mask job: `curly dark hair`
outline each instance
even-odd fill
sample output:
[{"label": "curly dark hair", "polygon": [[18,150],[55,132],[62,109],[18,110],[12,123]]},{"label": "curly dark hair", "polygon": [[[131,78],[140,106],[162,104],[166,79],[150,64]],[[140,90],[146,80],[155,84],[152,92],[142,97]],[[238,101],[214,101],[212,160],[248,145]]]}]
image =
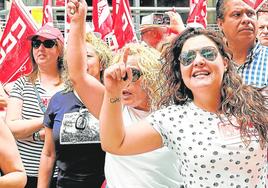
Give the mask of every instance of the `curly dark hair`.
[{"label": "curly dark hair", "polygon": [[225,8],[224,4],[226,0],[217,0],[216,5],[216,19],[224,19],[224,16]]},{"label": "curly dark hair", "polygon": [[231,119],[235,117],[239,125],[240,132],[242,141],[247,145],[250,143],[252,134],[250,130],[252,126],[257,130],[261,146],[267,141],[268,109],[265,103],[264,97],[260,90],[251,86],[246,85],[242,83],[242,80],[236,71],[237,71],[231,56],[222,39],[216,32],[198,28],[188,28],[176,38],[162,57],[166,60],[161,70],[166,77],[163,89],[167,86],[168,90],[163,91],[164,95],[159,103],[159,106],[167,106],[173,104],[182,105],[189,101],[192,101],[194,97],[192,91],[186,87],[182,78],[179,58],[184,44],[188,39],[199,35],[203,35],[207,37],[215,43],[221,56],[228,62],[228,69],[224,74],[221,89],[221,103],[216,114],[223,114],[233,126],[237,126],[232,123]]}]

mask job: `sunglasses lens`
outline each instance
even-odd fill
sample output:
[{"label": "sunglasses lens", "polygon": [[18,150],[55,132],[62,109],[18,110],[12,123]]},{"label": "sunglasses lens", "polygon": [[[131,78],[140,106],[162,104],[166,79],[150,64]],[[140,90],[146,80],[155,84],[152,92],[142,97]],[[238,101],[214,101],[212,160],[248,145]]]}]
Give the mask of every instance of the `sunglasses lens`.
[{"label": "sunglasses lens", "polygon": [[200,54],[205,58],[210,61],[214,61],[217,57],[217,53],[218,54],[216,49],[213,47],[205,47],[200,50]]},{"label": "sunglasses lens", "polygon": [[206,59],[206,60],[213,61],[217,58],[218,51],[217,50],[215,47],[210,46],[208,47],[204,47],[199,50],[190,50],[186,52],[182,52],[180,58],[180,63],[186,66],[190,65],[194,60],[195,59],[198,52],[196,51],[199,51],[200,55]]},{"label": "sunglasses lens", "polygon": [[181,63],[185,66],[187,66],[191,64],[196,57],[196,52],[192,50],[191,50],[187,52],[182,52],[181,55],[181,59],[180,57]]},{"label": "sunglasses lens", "polygon": [[32,43],[33,48],[39,48],[42,42],[39,40],[33,40]]},{"label": "sunglasses lens", "polygon": [[32,43],[33,48],[37,48],[36,49],[40,47],[41,44],[43,44],[45,48],[51,48],[57,43],[53,40],[46,40],[42,42],[43,41],[37,40],[33,40]]},{"label": "sunglasses lens", "polygon": [[132,68],[131,67],[132,73],[132,82],[136,82],[140,77],[142,74],[140,71],[140,70]]},{"label": "sunglasses lens", "polygon": [[45,40],[43,43],[44,47],[48,48],[52,48],[54,46],[56,42],[53,40]]}]

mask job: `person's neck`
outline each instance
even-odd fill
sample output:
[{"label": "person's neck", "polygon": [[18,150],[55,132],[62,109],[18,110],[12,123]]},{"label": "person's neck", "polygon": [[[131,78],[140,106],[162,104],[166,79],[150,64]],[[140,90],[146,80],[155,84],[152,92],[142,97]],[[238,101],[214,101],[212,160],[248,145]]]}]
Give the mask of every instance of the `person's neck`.
[{"label": "person's neck", "polygon": [[208,92],[200,92],[196,95],[194,95],[194,101],[193,99],[194,104],[200,108],[209,112],[217,113],[216,112],[218,111],[220,103],[220,93],[212,92],[209,96]]},{"label": "person's neck", "polygon": [[39,80],[41,84],[45,86],[46,85],[57,85],[59,83],[60,79],[60,77],[58,71],[54,71],[52,70],[49,72],[45,71],[41,71],[40,69],[39,74]]},{"label": "person's neck", "polygon": [[250,49],[254,46],[254,43],[249,41],[247,42],[243,42],[242,44],[238,42],[233,43],[229,43],[229,45],[228,46],[231,51],[233,55],[233,60],[234,60],[236,64],[241,65],[245,63]]}]

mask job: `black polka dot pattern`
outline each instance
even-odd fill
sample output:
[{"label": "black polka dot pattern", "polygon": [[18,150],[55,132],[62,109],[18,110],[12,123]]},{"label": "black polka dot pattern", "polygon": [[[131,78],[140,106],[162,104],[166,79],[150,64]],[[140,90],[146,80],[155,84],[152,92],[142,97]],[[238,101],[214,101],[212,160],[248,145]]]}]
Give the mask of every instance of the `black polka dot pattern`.
[{"label": "black polka dot pattern", "polygon": [[171,106],[166,109],[159,110],[148,117],[147,119],[157,131],[161,134],[164,144],[178,156],[181,174],[185,188],[200,188],[198,187],[210,188],[220,187],[225,188],[242,188],[246,187],[251,188],[255,187],[260,188],[264,188],[266,180],[267,162],[266,158],[267,152],[267,148],[261,149],[258,142],[253,135],[251,144],[247,147],[241,142],[239,131],[229,124],[222,123],[216,115],[205,111],[199,108],[192,103],[182,106]]}]

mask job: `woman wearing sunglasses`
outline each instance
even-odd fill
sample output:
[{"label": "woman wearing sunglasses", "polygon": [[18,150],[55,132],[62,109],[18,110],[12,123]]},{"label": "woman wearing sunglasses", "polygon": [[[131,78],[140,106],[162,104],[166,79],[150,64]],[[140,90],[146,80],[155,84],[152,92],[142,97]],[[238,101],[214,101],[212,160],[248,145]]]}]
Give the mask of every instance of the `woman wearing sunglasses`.
[{"label": "woman wearing sunglasses", "polygon": [[[132,75],[131,80],[120,92],[119,97],[110,98],[110,103],[116,103],[121,100],[122,108],[123,121],[126,125],[130,125],[148,116],[151,112],[157,108],[157,102],[161,96],[161,91],[158,89],[163,81],[163,74],[160,74],[161,64],[159,60],[160,56],[159,52],[154,49],[147,47],[137,43],[132,43],[125,46],[120,53],[118,53],[114,59],[114,64],[108,67],[107,72],[112,72],[112,76],[116,77],[119,72],[122,60],[124,59],[130,68]],[[105,174],[108,188],[140,187],[147,188],[153,188],[164,187],[175,188],[180,187],[179,171],[177,168],[177,161],[174,154],[169,151],[167,147],[164,147],[157,150],[141,154],[129,156],[121,156],[106,152],[105,167]],[[121,80],[128,80],[128,76],[126,74]],[[109,126],[113,126],[112,122]]]},{"label": "woman wearing sunglasses", "polygon": [[[151,151],[166,146],[177,156],[184,187],[265,187],[267,161],[266,156],[267,150],[268,110],[264,103],[262,94],[253,87],[244,85],[237,74],[230,56],[225,49],[222,39],[214,32],[200,29],[188,28],[179,36],[173,42],[164,55],[166,62],[161,69],[167,79],[164,83],[164,88],[161,99],[162,109],[154,112],[145,119],[129,127],[124,126],[123,116],[121,110],[122,100],[121,93],[127,85],[131,83],[132,75],[129,64],[121,63],[118,69],[106,71],[104,76],[105,92],[100,117],[101,142],[104,150],[119,155],[132,155]],[[129,78],[125,81],[120,79],[127,74]]]},{"label": "woman wearing sunglasses", "polygon": [[[35,33],[28,38],[31,43],[31,49],[30,54],[32,65],[32,71],[28,76],[23,76],[16,81],[10,94],[10,98],[8,104],[6,118],[7,123],[17,141],[18,148],[28,177],[26,188],[37,188],[37,183],[38,171],[40,160],[41,152],[44,144],[45,134],[43,127],[43,117],[50,99],[57,91],[61,90],[63,86],[62,82],[63,60],[63,48],[64,40],[60,30],[51,26],[46,24]],[[54,177],[52,183],[56,182]]]},{"label": "woman wearing sunglasses", "polygon": [[[123,111],[125,124],[131,124],[147,116],[150,112],[156,108],[156,101],[161,97],[161,91],[156,89],[163,80],[163,75],[159,73],[161,66],[160,59],[160,52],[140,44],[128,44],[124,49],[116,54],[114,58],[113,63],[109,68],[110,71],[119,69],[120,62],[124,59],[131,68],[132,73],[131,82],[120,91],[120,98],[112,98],[111,101],[116,103],[121,98],[123,105],[121,109]],[[158,150],[144,154],[132,156],[120,156],[106,153],[105,166],[105,175],[107,182],[107,187],[112,188],[126,188],[130,187],[149,188],[157,188],[164,187],[175,188],[180,187],[179,172],[177,169],[177,162],[175,156],[166,148],[162,148]],[[77,8],[73,2],[68,3],[69,13],[71,9],[76,10],[71,16],[71,23],[70,32],[68,37],[67,56],[67,60],[70,78],[73,82],[73,86],[90,112],[98,119],[104,94],[104,87],[91,76],[86,73],[86,62],[83,58],[85,55],[85,45],[83,36],[85,31],[85,19],[87,7],[86,2],[83,0],[79,2],[76,1]],[[125,77],[121,80],[129,80],[129,78]]]},{"label": "woman wearing sunglasses", "polygon": [[[99,122],[87,109],[74,89],[69,77],[67,66],[66,60],[66,69],[64,73],[65,89],[59,92],[53,96],[44,117],[44,122],[46,134],[46,138],[42,154],[39,172],[38,184],[38,188],[47,188],[52,172],[54,160],[57,164],[58,170],[57,188],[86,188],[90,187],[95,188],[100,188],[102,183],[104,180],[104,166],[105,154],[101,149],[99,133]],[[102,84],[103,72],[113,57],[109,48],[101,39],[96,37],[93,33],[87,33],[85,38],[86,44],[86,50],[87,54],[86,67],[87,73]]]}]

